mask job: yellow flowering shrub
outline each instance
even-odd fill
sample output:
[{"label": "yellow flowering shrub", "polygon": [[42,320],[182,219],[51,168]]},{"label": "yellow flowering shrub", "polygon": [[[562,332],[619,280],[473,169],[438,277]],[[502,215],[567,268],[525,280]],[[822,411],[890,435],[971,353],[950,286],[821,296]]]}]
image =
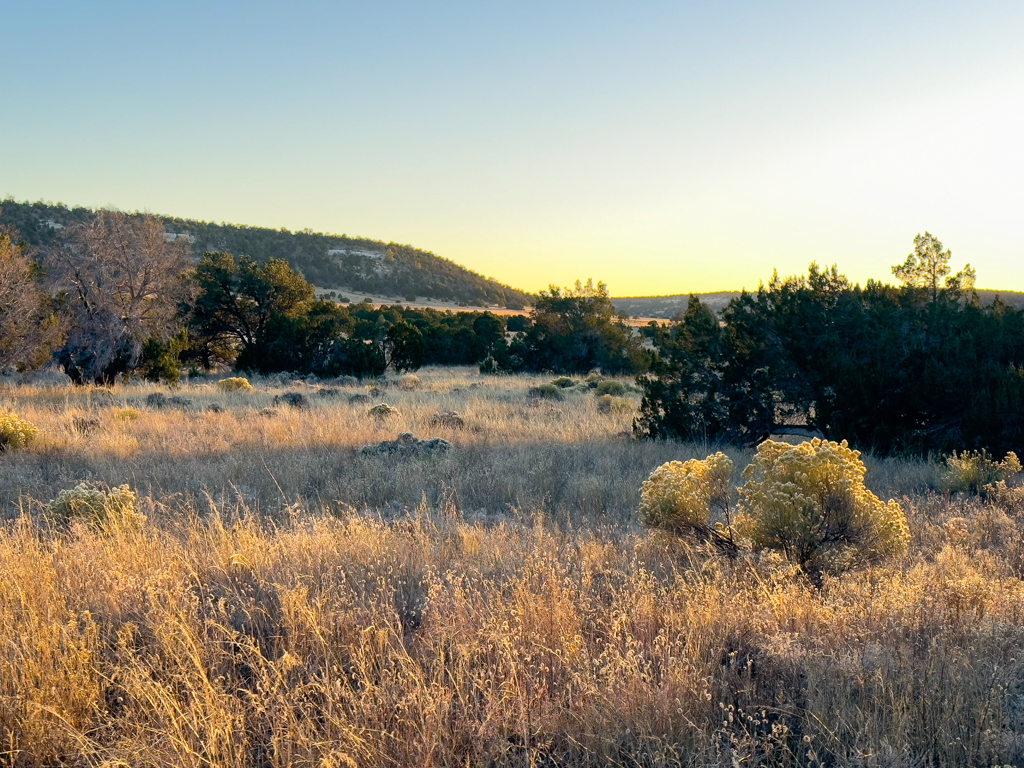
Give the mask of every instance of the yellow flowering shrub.
[{"label": "yellow flowering shrub", "polygon": [[702,460],[693,459],[685,462],[673,461],[666,463],[655,469],[641,487],[641,500],[638,512],[641,521],[645,526],[679,532],[708,531],[712,506],[727,506],[734,466],[732,461],[724,453],[719,452]]},{"label": "yellow flowering shrub", "polygon": [[12,411],[0,413],[0,452],[23,448],[38,436],[39,430],[30,422],[21,418]]},{"label": "yellow flowering shrub", "polygon": [[110,526],[138,526],[146,519],[138,510],[137,495],[126,485],[116,487],[107,492],[82,482],[73,489],[62,490],[46,507],[46,514],[57,525],[66,527],[74,520],[81,520],[96,528],[104,528]]},{"label": "yellow flowering shrub", "polygon": [[1014,452],[1008,452],[1002,462],[994,462],[984,450],[979,452],[971,451],[953,455],[946,460],[947,469],[943,477],[944,484],[949,491],[966,491],[977,494],[985,486],[1007,480],[1022,471],[1021,463]]},{"label": "yellow flowering shrub", "polygon": [[217,387],[224,392],[251,392],[256,391],[246,377],[229,377],[221,380],[217,382]]},{"label": "yellow flowering shrub", "polygon": [[813,571],[855,560],[868,560],[906,552],[910,536],[903,511],[895,501],[883,502],[864,486],[865,467],[858,451],[851,450],[847,444],[815,439],[795,445],[768,440],[760,445],[753,461],[744,471],[745,484],[739,489],[741,511],[737,518],[737,530],[756,550],[773,549],[781,551],[789,561]]}]

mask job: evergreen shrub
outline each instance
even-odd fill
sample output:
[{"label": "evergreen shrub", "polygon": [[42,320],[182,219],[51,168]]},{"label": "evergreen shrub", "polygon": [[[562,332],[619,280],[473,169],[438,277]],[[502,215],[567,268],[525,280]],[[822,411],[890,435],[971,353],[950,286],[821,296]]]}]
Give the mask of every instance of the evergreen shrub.
[{"label": "evergreen shrub", "polygon": [[553,383],[546,383],[530,389],[529,394],[531,398],[540,399],[561,400],[563,397],[561,388]]},{"label": "evergreen shrub", "polygon": [[[728,554],[735,554],[743,543],[756,551],[775,549],[814,578],[825,570],[841,570],[854,564],[906,553],[910,535],[903,511],[895,501],[882,502],[864,486],[865,468],[859,454],[845,444],[816,439],[795,445],[768,440],[760,445],[752,463],[742,472],[746,483],[739,489],[739,511],[734,526],[728,512],[734,463],[720,451],[704,460],[674,461],[659,466],[641,486],[640,520],[645,526],[713,543]],[[715,508],[725,513],[720,521],[711,520]]]}]

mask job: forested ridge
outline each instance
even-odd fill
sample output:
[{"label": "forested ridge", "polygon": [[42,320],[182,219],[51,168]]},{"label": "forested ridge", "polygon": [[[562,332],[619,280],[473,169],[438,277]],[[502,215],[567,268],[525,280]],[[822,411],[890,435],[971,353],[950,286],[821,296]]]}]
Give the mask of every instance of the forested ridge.
[{"label": "forested ridge", "polygon": [[[250,256],[258,263],[265,263],[273,258],[285,260],[310,283],[322,288],[404,298],[409,301],[423,299],[462,303],[471,306],[504,306],[520,309],[533,301],[529,294],[485,277],[434,254],[411,246],[363,238],[306,231],[294,231],[157,216],[168,233],[183,236],[189,241],[192,258],[197,259],[208,251]],[[96,210],[41,202],[19,202],[9,199],[0,203],[0,225],[16,229],[24,241],[41,252],[58,242],[63,229],[76,223],[89,225],[96,219]]]}]

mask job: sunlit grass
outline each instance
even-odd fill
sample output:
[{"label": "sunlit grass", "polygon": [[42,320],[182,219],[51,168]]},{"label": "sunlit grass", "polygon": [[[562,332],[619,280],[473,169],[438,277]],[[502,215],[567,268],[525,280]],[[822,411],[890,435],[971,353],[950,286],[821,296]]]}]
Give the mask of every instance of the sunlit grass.
[{"label": "sunlit grass", "polygon": [[[39,427],[40,436],[23,450],[0,457],[0,490],[8,519],[0,534],[0,765],[362,766],[997,765],[1024,763],[1024,725],[1020,705],[1024,675],[1024,506],[1011,488],[985,499],[937,494],[942,468],[930,463],[868,459],[867,485],[880,495],[900,498],[911,530],[909,555],[823,579],[819,587],[771,552],[729,560],[640,526],[636,517],[641,482],[662,462],[707,456],[712,447],[628,441],[629,412],[601,410],[592,390],[568,391],[560,402],[532,401],[527,392],[545,377],[481,377],[471,370],[425,371],[415,389],[348,387],[322,398],[313,386],[253,380],[256,392],[224,392],[211,382],[168,391],[149,386],[96,390],[3,390],[0,402]],[[43,505],[84,481],[139,490],[139,525],[97,527],[84,520],[52,526]],[[455,447],[442,458],[361,457],[358,449],[405,431],[448,439]],[[152,409],[144,401],[156,390],[193,400],[189,410]],[[452,410],[465,417],[464,428],[430,427],[430,417]],[[402,415],[381,423],[366,414],[379,401],[393,405]],[[308,410],[273,403],[287,390],[306,394]],[[726,448],[739,467],[752,455]]]}]

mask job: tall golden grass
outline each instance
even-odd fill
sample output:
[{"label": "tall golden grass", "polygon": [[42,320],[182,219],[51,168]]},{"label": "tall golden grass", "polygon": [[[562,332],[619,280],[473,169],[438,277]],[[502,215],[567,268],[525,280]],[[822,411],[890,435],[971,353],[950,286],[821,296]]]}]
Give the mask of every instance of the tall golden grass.
[{"label": "tall golden grass", "polygon": [[[418,390],[388,390],[363,404],[308,394],[311,408],[259,415],[287,385],[256,382],[256,393],[221,393],[214,385],[191,386],[175,394],[224,407],[221,413],[150,410],[143,404],[149,387],[111,391],[4,390],[0,402],[37,424],[42,435],[25,450],[0,456],[0,481],[8,520],[0,531],[0,764],[23,766],[698,766],[733,765],[950,766],[1024,765],[1024,506],[1011,488],[986,500],[934,494],[939,468],[926,463],[871,462],[867,481],[879,494],[900,495],[913,534],[909,556],[814,585],[771,555],[725,560],[635,523],[640,483],[659,463],[706,453],[708,447],[628,442],[628,414],[600,411],[592,393],[531,405],[525,393],[541,380],[515,377],[482,380],[471,372],[421,371]],[[49,528],[41,505],[81,481],[132,486],[142,493],[140,526]],[[357,448],[402,432],[446,437],[455,447],[443,457],[360,457]],[[452,409],[467,417],[465,430],[428,429],[431,415]],[[400,409],[394,424],[377,424],[365,411],[382,400]]]}]

